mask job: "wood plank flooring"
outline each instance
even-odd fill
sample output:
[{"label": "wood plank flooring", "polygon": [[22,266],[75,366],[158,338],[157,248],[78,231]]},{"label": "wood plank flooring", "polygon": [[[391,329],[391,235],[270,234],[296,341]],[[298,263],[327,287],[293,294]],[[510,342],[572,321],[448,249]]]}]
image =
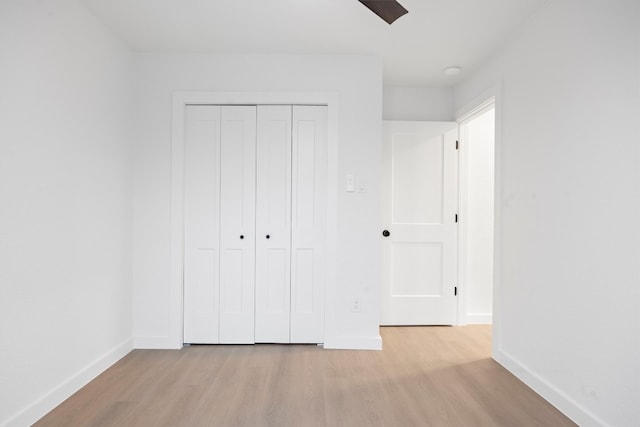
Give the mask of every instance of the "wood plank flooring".
[{"label": "wood plank flooring", "polygon": [[482,325],[460,327],[381,327],[384,351],[359,351],[325,350],[314,345],[192,346],[179,350],[135,350],[40,420],[35,426],[259,426],[510,426],[576,426],[571,421],[490,358],[490,327]]}]

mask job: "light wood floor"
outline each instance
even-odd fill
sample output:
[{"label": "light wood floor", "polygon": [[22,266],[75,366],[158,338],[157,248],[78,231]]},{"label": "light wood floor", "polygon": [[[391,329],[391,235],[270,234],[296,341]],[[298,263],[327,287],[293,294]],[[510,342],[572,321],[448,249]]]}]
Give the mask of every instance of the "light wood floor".
[{"label": "light wood floor", "polygon": [[460,327],[381,327],[384,351],[356,351],[324,350],[314,345],[193,346],[178,350],[135,350],[109,369],[38,422],[36,426],[374,426],[554,426],[575,426],[572,422],[490,358],[490,328],[486,326]]}]

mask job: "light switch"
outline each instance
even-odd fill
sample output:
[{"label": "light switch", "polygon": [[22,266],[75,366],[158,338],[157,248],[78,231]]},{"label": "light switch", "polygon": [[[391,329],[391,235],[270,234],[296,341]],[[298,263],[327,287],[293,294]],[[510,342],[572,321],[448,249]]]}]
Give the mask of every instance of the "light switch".
[{"label": "light switch", "polygon": [[349,192],[353,192],[355,187],[354,182],[354,175],[352,174],[347,174],[346,177],[346,191]]},{"label": "light switch", "polygon": [[363,180],[365,179],[360,178],[358,182],[357,188],[357,192],[362,193],[366,193],[367,191],[367,186],[365,181]]}]

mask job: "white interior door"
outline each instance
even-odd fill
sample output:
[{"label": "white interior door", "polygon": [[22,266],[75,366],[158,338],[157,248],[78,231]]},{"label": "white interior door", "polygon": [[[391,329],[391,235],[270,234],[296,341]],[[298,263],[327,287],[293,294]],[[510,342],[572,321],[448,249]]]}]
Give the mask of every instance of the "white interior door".
[{"label": "white interior door", "polygon": [[291,243],[291,130],[292,106],[258,106],[256,222],[256,259],[255,338],[256,342],[290,343],[290,299],[291,277],[290,273]]},{"label": "white interior door", "polygon": [[389,233],[388,237],[382,237],[382,302],[381,325],[435,325],[456,323],[457,309],[455,290],[457,278],[457,193],[458,159],[456,145],[458,126],[456,122],[383,122],[383,178],[382,182],[383,212],[382,225]]},{"label": "white interior door", "polygon": [[327,106],[293,106],[292,164],[292,211],[291,272],[291,326],[290,330],[292,343],[321,343],[324,339],[324,297],[326,237],[326,192],[327,148]]},{"label": "white interior door", "polygon": [[256,136],[256,106],[222,106],[221,111],[220,166],[220,300],[219,333],[220,343],[254,343],[254,324],[255,236]]},{"label": "white interior door", "polygon": [[219,175],[220,155],[220,106],[186,106],[185,159],[185,206],[184,311],[184,341],[188,343],[202,343],[213,344],[219,342],[218,326],[219,314],[219,213],[220,185]]}]

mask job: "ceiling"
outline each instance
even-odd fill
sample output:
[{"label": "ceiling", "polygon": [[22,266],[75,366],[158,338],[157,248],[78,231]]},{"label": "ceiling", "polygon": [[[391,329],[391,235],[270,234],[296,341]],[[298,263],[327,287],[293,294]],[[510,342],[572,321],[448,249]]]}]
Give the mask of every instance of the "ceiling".
[{"label": "ceiling", "polygon": [[[455,84],[476,68],[502,44],[514,30],[546,0],[399,0],[409,12],[390,26],[356,0],[81,0],[100,19],[137,52],[200,53],[315,54],[374,54],[383,59],[385,85],[409,87],[445,87]],[[462,66],[463,72],[457,76],[445,76],[442,71],[448,66]]]}]

